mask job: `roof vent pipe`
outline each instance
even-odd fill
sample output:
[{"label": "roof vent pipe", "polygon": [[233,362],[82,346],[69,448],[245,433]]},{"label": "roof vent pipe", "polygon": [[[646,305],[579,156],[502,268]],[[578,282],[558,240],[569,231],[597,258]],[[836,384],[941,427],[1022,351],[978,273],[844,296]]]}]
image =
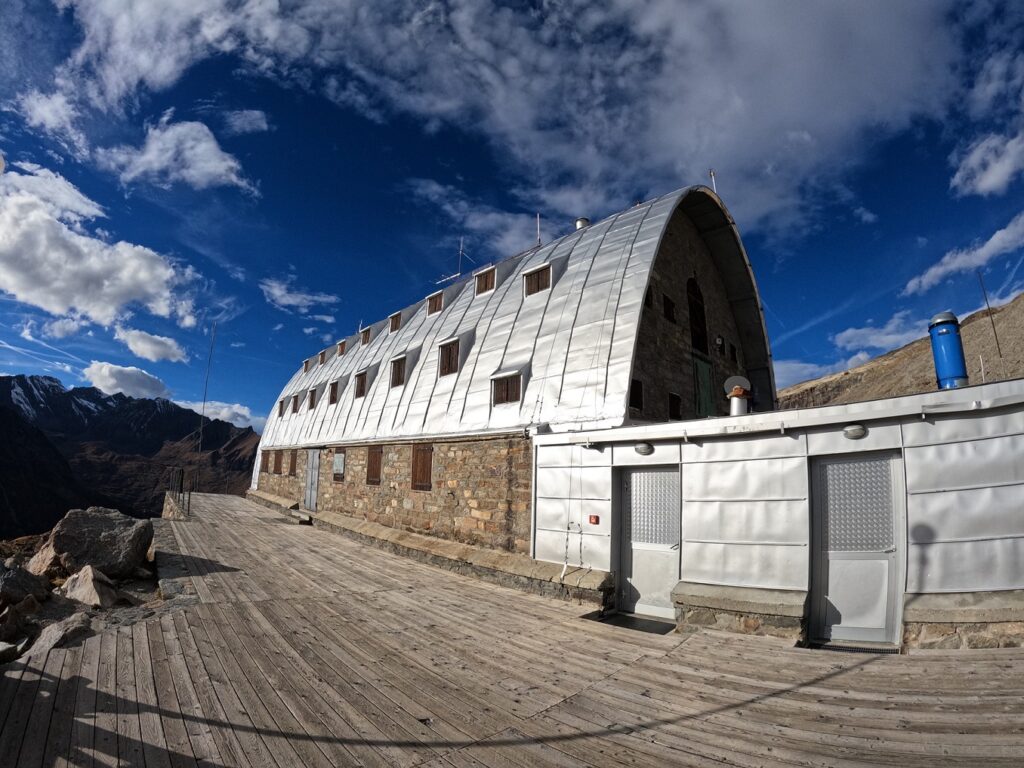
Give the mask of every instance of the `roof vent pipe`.
[{"label": "roof vent pipe", "polygon": [[586,217],[580,217],[575,220],[575,226],[576,230],[582,229],[590,225],[590,219]]},{"label": "roof vent pipe", "polygon": [[961,339],[959,321],[952,312],[943,312],[934,316],[929,323],[929,331],[936,375],[938,389],[951,389],[967,386],[969,382]]}]

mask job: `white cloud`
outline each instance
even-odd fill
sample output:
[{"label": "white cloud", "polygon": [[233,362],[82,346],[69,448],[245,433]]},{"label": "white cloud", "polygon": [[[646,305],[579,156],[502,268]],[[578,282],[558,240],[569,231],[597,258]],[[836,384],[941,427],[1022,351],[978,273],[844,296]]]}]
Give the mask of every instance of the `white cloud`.
[{"label": "white cloud", "polygon": [[240,404],[215,401],[207,401],[204,406],[203,402],[174,401],[177,405],[192,410],[198,414],[204,413],[209,418],[229,422],[239,427],[252,426],[257,432],[261,432],[266,422],[266,417],[253,416],[250,408]]},{"label": "white cloud", "polygon": [[305,315],[313,308],[319,305],[333,305],[340,301],[339,297],[323,292],[313,292],[294,287],[294,277],[289,276],[285,278],[266,278],[260,281],[259,285],[267,302],[278,309],[288,312],[295,311]]},{"label": "white cloud", "polygon": [[272,331],[276,332],[281,330],[282,328],[283,330],[284,325],[283,323],[279,323],[274,326],[273,325]]},{"label": "white cloud", "polygon": [[848,328],[836,334],[832,340],[840,350],[859,350],[870,349],[887,351],[902,346],[926,335],[928,326],[919,319],[912,319],[910,310],[903,310],[896,313],[882,326],[871,325]]},{"label": "white cloud", "polygon": [[28,125],[53,136],[70,152],[77,157],[82,158],[88,154],[88,143],[84,135],[75,125],[79,112],[65,92],[57,91],[50,94],[44,94],[37,90],[33,89],[19,95],[17,99],[18,109]]},{"label": "white cloud", "polygon": [[331,324],[335,323],[335,317],[332,315],[319,314],[315,315],[310,315],[311,319],[321,322]]},{"label": "white cloud", "polygon": [[205,124],[198,122],[171,122],[172,113],[169,109],[156,125],[148,126],[143,146],[136,148],[125,145],[97,150],[96,159],[100,166],[117,173],[122,183],[128,184],[140,180],[166,187],[182,182],[198,190],[219,186],[236,186],[252,194],[257,191],[242,173],[241,164],[234,156],[222,150],[213,134]]},{"label": "white cloud", "polygon": [[974,142],[959,161],[956,172],[950,183],[950,187],[960,195],[975,194],[985,196],[1005,193],[1017,176],[1024,172],[1024,130],[1014,135],[989,134]]},{"label": "white cloud", "polygon": [[45,322],[42,327],[43,332],[47,337],[59,339],[66,338],[75,334],[84,327],[88,326],[89,322],[77,317],[66,317]]},{"label": "white cloud", "polygon": [[863,206],[857,206],[853,212],[855,217],[863,223],[868,224],[877,223],[879,216]]},{"label": "white cloud", "polygon": [[61,0],[79,26],[79,44],[57,74],[57,90],[75,107],[117,112],[136,103],[141,91],[166,90],[194,63],[216,56],[233,55],[248,70],[298,82],[378,121],[396,112],[414,116],[429,130],[446,124],[481,133],[532,185],[519,190],[526,200],[566,215],[596,214],[650,193],[705,179],[708,166],[716,167],[724,197],[747,224],[805,216],[802,202],[860,159],[868,136],[879,137],[905,129],[917,117],[942,115],[958,93],[954,63],[963,52],[948,22],[949,3],[768,4],[679,3],[675,0],[503,7],[481,0],[426,4],[412,0],[384,0],[371,4],[297,0],[288,4],[249,0],[190,0],[153,4],[126,23],[122,4],[92,0]]},{"label": "white cloud", "polygon": [[122,241],[110,243],[86,233],[82,221],[104,215],[101,208],[60,176],[35,166],[23,165],[24,173],[8,171],[0,176],[0,289],[19,301],[41,309],[60,318],[73,317],[106,326],[113,324],[120,314],[140,305],[156,316],[174,317],[184,326],[194,322],[191,300],[180,292],[183,286],[196,278],[194,272],[145,247]]},{"label": "white cloud", "polygon": [[781,390],[795,384],[857,367],[871,359],[871,355],[864,351],[860,351],[851,357],[829,364],[819,364],[793,359],[773,361],[773,365],[777,389]]},{"label": "white cloud", "polygon": [[86,380],[102,391],[109,394],[120,392],[131,397],[150,398],[168,398],[170,393],[165,384],[157,377],[141,369],[131,366],[121,366],[105,362],[93,361],[83,372]]},{"label": "white cloud", "polygon": [[270,127],[265,113],[260,110],[236,110],[224,112],[225,129],[229,135],[238,135],[268,131]]},{"label": "white cloud", "polygon": [[176,340],[168,337],[151,334],[145,331],[117,326],[113,337],[126,345],[132,353],[141,358],[153,362],[165,360],[173,362],[184,362],[188,361],[188,355]]},{"label": "white cloud", "polygon": [[318,331],[318,328],[314,327],[306,327],[302,329],[302,330],[305,335],[312,335]]},{"label": "white cloud", "polygon": [[983,243],[970,248],[953,250],[946,253],[940,261],[910,280],[905,287],[903,293],[909,295],[922,293],[938,284],[948,276],[982,267],[997,257],[1014,252],[1024,247],[1024,211],[1017,215],[1003,228],[997,231]]},{"label": "white cloud", "polygon": [[242,348],[246,347],[246,343],[244,342],[231,342],[230,345],[231,348]]}]

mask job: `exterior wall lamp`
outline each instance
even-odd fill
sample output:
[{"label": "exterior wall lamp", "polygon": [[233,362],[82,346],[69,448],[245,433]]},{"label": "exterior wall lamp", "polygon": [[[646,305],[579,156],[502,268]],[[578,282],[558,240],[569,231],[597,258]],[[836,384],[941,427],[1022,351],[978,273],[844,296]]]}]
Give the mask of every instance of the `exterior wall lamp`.
[{"label": "exterior wall lamp", "polygon": [[639,442],[634,445],[634,449],[637,454],[644,456],[648,456],[654,454],[654,446],[648,442]]}]

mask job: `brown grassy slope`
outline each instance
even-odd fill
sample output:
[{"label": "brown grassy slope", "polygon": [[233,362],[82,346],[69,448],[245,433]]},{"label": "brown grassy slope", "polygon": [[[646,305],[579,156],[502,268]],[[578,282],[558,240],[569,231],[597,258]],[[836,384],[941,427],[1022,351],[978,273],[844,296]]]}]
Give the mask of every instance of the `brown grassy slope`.
[{"label": "brown grassy slope", "polygon": [[[928,338],[924,337],[901,348],[877,357],[856,368],[794,385],[779,392],[780,408],[785,409],[849,403],[931,391],[936,388],[934,367]],[[971,384],[982,384],[980,356],[984,358],[986,382],[1024,377],[1024,293],[1011,302],[993,311],[1003,357],[999,359],[987,311],[981,310],[962,321],[961,330],[967,366]]]}]

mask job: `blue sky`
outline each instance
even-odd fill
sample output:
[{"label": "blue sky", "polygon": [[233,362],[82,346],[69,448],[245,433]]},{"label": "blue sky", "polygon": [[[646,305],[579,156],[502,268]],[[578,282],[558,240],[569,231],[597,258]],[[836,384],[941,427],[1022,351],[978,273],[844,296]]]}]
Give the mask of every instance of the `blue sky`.
[{"label": "blue sky", "polygon": [[213,414],[260,427],[281,387],[303,358],[433,291],[437,278],[453,271],[460,237],[478,264],[530,247],[539,211],[545,241],[569,231],[576,216],[598,218],[650,197],[706,180],[715,167],[719,192],[739,224],[761,291],[780,385],[838,370],[924,335],[928,318],[937,311],[971,312],[982,304],[975,269],[999,302],[1024,290],[1024,5],[998,2],[733,3],[607,0],[587,3],[518,3],[295,0],[281,5],[253,0],[60,0],[5,0],[0,7],[0,150],[7,166],[0,178],[0,372],[53,374],[66,382],[191,403],[201,400],[211,326],[218,325],[209,396]]}]

